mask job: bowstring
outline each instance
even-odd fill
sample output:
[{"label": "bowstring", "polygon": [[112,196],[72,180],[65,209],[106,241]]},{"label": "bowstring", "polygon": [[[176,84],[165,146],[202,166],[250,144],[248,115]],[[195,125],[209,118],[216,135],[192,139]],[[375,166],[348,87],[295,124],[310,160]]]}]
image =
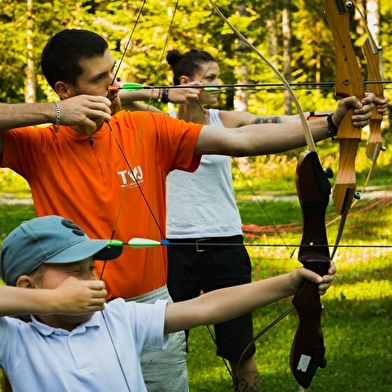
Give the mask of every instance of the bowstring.
[{"label": "bowstring", "polygon": [[[104,322],[106,330],[112,346],[115,356],[128,391],[131,392],[131,390],[119,353],[112,334],[105,316],[104,309],[100,312]],[[114,86],[113,85],[117,78],[118,72],[123,61],[136,28],[138,22],[142,14],[146,1],[147,0],[143,0],[142,6],[140,7],[138,12],[132,29],[125,47],[118,65],[115,72],[110,86]],[[110,238],[113,239],[117,225],[120,213],[125,195],[126,187],[122,193],[118,211],[116,215],[114,224]],[[111,133],[122,155],[125,159],[128,164],[126,157],[112,128],[109,121],[107,121],[108,126]],[[99,279],[102,281],[107,261],[108,260],[104,260],[102,268]],[[132,168],[128,165],[130,172],[132,172]],[[107,97],[109,96],[110,92],[109,90]]]},{"label": "bowstring", "polygon": [[[173,26],[175,15],[179,4],[179,0],[176,0],[174,10],[171,19],[161,55],[155,75],[155,78],[153,84],[152,92],[154,91],[154,87],[159,76],[162,66],[164,53],[168,44],[168,43]],[[157,227],[163,240],[165,237],[165,231],[161,227],[143,190],[136,176],[131,176],[138,188],[144,202],[147,207],[156,227]],[[131,173],[133,173],[133,166],[127,157],[117,137],[109,123],[107,123],[114,139],[125,162]],[[132,161],[135,159],[137,151],[142,140],[143,129],[145,128],[145,123],[147,120],[147,113],[146,113],[143,120],[136,145],[134,151]],[[118,212],[116,217],[115,224],[112,234],[111,239],[114,239],[115,228],[119,219],[127,188],[125,187]],[[119,70],[130,42],[131,42],[131,37],[127,40],[127,44],[123,53],[112,82],[112,86],[115,81]],[[141,14],[139,13],[132,32],[132,36]],[[151,94],[147,105],[150,105],[152,98],[152,94]],[[146,0],[144,0],[143,7],[144,7]]]},{"label": "bowstring", "polygon": [[[116,80],[119,72],[120,68],[124,61],[126,52],[127,52],[131,41],[134,34],[136,30],[136,27],[142,15],[146,2],[146,0],[144,0],[135,18],[131,32],[128,37],[127,41],[116,69],[111,82],[110,87],[112,87]],[[110,121],[106,121],[108,126],[111,134],[114,139],[117,146],[127,166],[131,173],[133,173],[132,167],[125,154],[117,137],[114,132],[114,131],[110,124]],[[127,189],[125,186],[124,188],[114,222],[112,232],[110,238],[114,239],[116,229],[125,196],[125,193]],[[107,260],[105,260],[103,266],[100,277],[102,279]],[[137,182],[137,179],[134,175],[134,179],[140,190],[140,186]],[[110,95],[110,91],[109,89],[107,96],[108,98]]]},{"label": "bowstring", "polygon": [[[117,348],[103,310],[102,309],[101,313],[105,326],[107,332],[124,380],[128,391],[131,392],[131,389]],[[139,10],[137,16],[121,57],[110,86],[112,87],[117,78],[118,73],[122,64],[139,20],[142,14],[146,1],[144,0]],[[165,237],[162,229],[159,224],[157,219],[136,177],[133,175],[132,177],[135,182],[150,213],[163,239]],[[107,123],[110,131],[121,154],[131,174],[133,173],[132,166],[125,153],[114,131],[111,126],[109,120]],[[128,187],[124,187],[119,205],[118,211],[116,215],[111,235],[112,240],[114,237],[117,225],[120,215],[125,197],[125,193]],[[165,50],[174,19],[175,11],[174,11],[169,28],[163,52]],[[107,260],[104,261],[100,276],[100,280],[102,280],[106,265]],[[137,143],[134,156],[134,158],[139,144]],[[142,127],[143,130],[146,119],[146,115]],[[178,3],[179,0],[177,0],[175,10],[177,9]],[[141,136],[141,131],[139,134],[139,143]],[[158,77],[158,73],[157,71],[156,77]],[[110,92],[109,90],[108,95],[109,97]],[[162,58],[160,62],[162,64]]]},{"label": "bowstring", "polygon": [[[291,251],[289,246],[273,221],[262,201],[260,199],[251,185],[248,179],[240,167],[237,159],[233,158],[232,161],[250,190],[251,193],[254,198],[259,206],[263,211],[270,223],[274,228],[277,234],[285,247],[289,252],[289,257],[292,258],[296,248]],[[240,20],[245,14],[248,7],[251,3],[251,0],[248,0],[244,7],[243,12],[238,12],[239,15],[236,21],[232,24],[235,28],[240,21]],[[220,46],[217,53],[214,57],[214,61],[211,61],[210,65],[205,72],[205,76],[207,74],[209,69],[216,60],[218,56],[222,51],[225,43],[228,39],[229,35],[225,40]],[[271,83],[271,85],[279,86],[285,89],[288,87],[282,84]],[[199,102],[199,104],[202,111],[204,110]]]},{"label": "bowstring", "polygon": [[[132,176],[133,180],[137,186],[144,202],[148,209],[151,216],[163,240],[165,237],[165,231],[161,227],[147,198],[137,179],[133,174],[133,164],[130,162],[135,159],[137,151],[142,140],[143,129],[147,120],[147,112],[144,117],[134,151],[133,158],[130,160],[126,155],[117,136],[116,135],[109,122],[107,122],[111,133],[120,152]],[[117,68],[112,81],[111,85],[112,87],[117,78],[118,73],[123,62],[131,40],[147,0],[144,0],[142,5],[138,13],[130,35],[128,39]],[[174,9],[169,26],[158,67],[155,75],[155,79],[153,85],[154,86],[159,76],[159,73],[161,69],[163,60],[163,56],[169,40],[179,2],[179,0],[176,0]],[[123,193],[115,220],[111,236],[111,239],[114,239],[116,228],[120,215],[125,197],[125,193],[128,187],[124,187]],[[150,104],[152,97],[151,93],[148,104]],[[152,91],[155,90],[153,86]]]},{"label": "bowstring", "polygon": [[[252,194],[274,228],[276,232],[286,248],[290,253],[290,257],[291,259],[295,250],[291,252],[289,247],[281,234],[277,228],[262,202],[261,201],[238,164],[237,160],[233,158],[232,160],[249,188]],[[260,333],[254,338],[250,342],[243,351],[237,366],[238,367],[247,351],[257,339],[258,339],[274,326],[290,312],[294,308],[293,306],[277,319],[270,324]],[[228,36],[223,43],[219,46],[218,50],[210,64],[205,71],[203,76],[201,77],[200,82],[205,77],[223,49],[224,43],[228,40]],[[223,363],[231,378],[234,385],[238,384],[236,375],[230,368],[225,358],[220,354]],[[216,338],[209,325],[206,325],[207,330],[216,347],[219,355],[220,350]],[[240,13],[237,20],[234,25],[235,26],[238,24],[241,18],[245,14],[245,10],[244,13]],[[198,99],[197,101],[198,106],[202,113],[204,113],[204,108]],[[249,0],[244,8],[248,8]],[[183,279],[186,280],[183,272]]]}]

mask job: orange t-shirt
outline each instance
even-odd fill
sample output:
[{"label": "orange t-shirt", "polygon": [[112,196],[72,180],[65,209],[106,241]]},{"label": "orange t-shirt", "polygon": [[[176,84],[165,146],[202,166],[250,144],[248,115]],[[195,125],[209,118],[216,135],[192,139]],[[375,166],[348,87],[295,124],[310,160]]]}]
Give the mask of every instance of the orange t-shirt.
[{"label": "orange t-shirt", "polygon": [[[147,112],[133,112],[121,111],[111,118],[110,125],[116,137],[112,135],[107,122],[94,134],[92,144],[87,136],[80,134],[65,126],[61,126],[57,134],[52,131],[51,127],[43,128],[26,127],[3,132],[4,152],[2,166],[10,168],[24,177],[29,183],[38,216],[54,214],[69,218],[82,227],[91,238],[112,238],[126,242],[135,237],[162,240],[165,236],[166,211],[165,196],[165,182],[167,173],[175,168],[193,172],[198,166],[201,156],[194,156],[194,148],[202,126],[173,119],[166,115]],[[159,288],[167,283],[167,263],[166,248],[162,246],[153,248],[135,249],[126,246],[121,257],[107,262],[103,274],[110,300],[117,297],[131,298]],[[101,274],[103,262],[97,262],[97,277]],[[124,156],[120,151],[115,139],[120,143]]]}]

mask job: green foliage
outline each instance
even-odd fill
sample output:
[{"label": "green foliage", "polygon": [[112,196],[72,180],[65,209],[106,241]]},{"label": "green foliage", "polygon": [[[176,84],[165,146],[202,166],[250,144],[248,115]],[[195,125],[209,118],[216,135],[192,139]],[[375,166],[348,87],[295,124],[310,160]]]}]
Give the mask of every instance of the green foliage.
[{"label": "green foliage", "polygon": [[0,168],[0,195],[3,193],[11,193],[14,198],[23,197],[30,194],[30,189],[26,181],[20,176],[11,170],[6,168]]},{"label": "green foliage", "polygon": [[[235,83],[245,76],[237,72],[241,64],[246,64],[249,83],[279,82],[271,70],[254,54],[241,47],[238,40],[222,22],[206,0],[191,1],[181,0],[176,10],[176,1],[148,0],[136,26],[135,22],[143,1],[105,0],[84,1],[78,0],[65,1],[56,0],[50,1],[34,0],[33,5],[34,28],[32,38],[37,81],[37,100],[53,99],[54,95],[42,77],[39,64],[41,50],[51,35],[64,28],[85,28],[95,30],[106,38],[116,58],[120,59],[130,36],[131,41],[118,77],[124,80],[148,84],[171,84],[169,68],[164,59],[168,50],[173,48],[186,51],[192,48],[203,49],[212,53],[220,64],[222,81],[226,83]],[[297,0],[290,2],[292,37],[291,82],[315,81],[334,81],[335,56],[330,33],[323,12],[323,1]],[[0,81],[1,85],[0,100],[4,102],[20,102],[24,100],[24,70],[26,66],[26,45],[27,31],[26,0],[3,0],[0,4],[0,18],[3,28],[0,34]],[[241,4],[226,0],[222,0],[217,3],[223,12],[240,31],[282,72],[282,54],[283,34],[280,28],[282,15],[283,2],[255,2],[246,4],[246,14],[240,15]],[[252,90],[249,100],[249,110],[261,114],[282,113],[283,95],[280,90]],[[305,110],[324,110],[334,106],[333,90],[312,90],[296,92]],[[391,13],[391,6],[384,1],[380,7],[382,26],[379,42],[387,44],[391,28],[387,18]],[[385,45],[384,80],[392,73],[388,45]],[[276,52],[272,52],[269,29],[271,22],[276,26]],[[220,106],[229,108],[233,106],[233,93],[222,96]]]},{"label": "green foliage", "polygon": [[[2,28],[0,32],[0,83],[2,87],[0,93],[0,102],[24,102],[25,69],[27,62],[27,0],[2,0],[0,4],[0,19],[2,23]],[[92,26],[91,19],[83,5],[84,1],[70,0],[65,2],[58,0],[51,1],[33,0],[33,12],[34,28],[32,32],[34,60],[37,77],[37,100],[46,101],[52,94],[46,83],[41,76],[40,63],[40,57],[43,47],[51,36],[60,30],[71,27]]]}]

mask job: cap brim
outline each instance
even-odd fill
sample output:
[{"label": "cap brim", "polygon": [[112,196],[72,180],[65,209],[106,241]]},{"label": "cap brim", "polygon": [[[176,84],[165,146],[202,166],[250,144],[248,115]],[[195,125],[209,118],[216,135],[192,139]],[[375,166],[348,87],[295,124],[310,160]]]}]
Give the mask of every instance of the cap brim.
[{"label": "cap brim", "polygon": [[108,240],[91,240],[83,241],[76,243],[69,247],[61,251],[44,261],[44,263],[68,263],[75,262],[83,260],[92,256],[96,259],[101,260],[109,260],[117,258],[121,255],[123,250],[123,246],[114,246],[108,245]]}]

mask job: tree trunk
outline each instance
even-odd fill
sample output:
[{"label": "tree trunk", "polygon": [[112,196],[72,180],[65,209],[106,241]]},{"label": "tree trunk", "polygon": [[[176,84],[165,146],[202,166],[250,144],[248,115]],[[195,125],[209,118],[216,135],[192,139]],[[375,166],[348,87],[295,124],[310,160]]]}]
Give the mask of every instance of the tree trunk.
[{"label": "tree trunk", "polygon": [[[282,22],[283,44],[283,76],[290,84],[291,80],[291,57],[292,51],[291,42],[292,38],[291,31],[291,26],[290,22],[291,14],[290,8],[291,4],[291,0],[284,0],[284,6],[282,12]],[[292,114],[292,100],[289,93],[286,89],[284,92],[284,114],[288,115]]]},{"label": "tree trunk", "polygon": [[367,0],[366,5],[366,18],[369,30],[377,44],[379,44],[380,22],[380,17],[379,0]]},{"label": "tree trunk", "polygon": [[27,0],[27,64],[26,69],[25,92],[25,102],[30,103],[34,103],[36,100],[36,86],[35,69],[35,65],[33,51],[33,30],[34,26],[33,5],[33,0]]},{"label": "tree trunk", "polygon": [[[238,84],[248,84],[249,80],[248,75],[248,69],[247,65],[248,61],[247,56],[247,47],[246,43],[239,39],[236,50],[240,63],[240,65],[235,69],[237,76],[238,74],[237,81]],[[248,89],[244,88],[245,89],[235,89],[234,100],[234,109],[238,111],[248,111],[248,100],[249,96]],[[238,4],[236,14],[240,16],[244,15],[246,12],[246,4]]]}]

